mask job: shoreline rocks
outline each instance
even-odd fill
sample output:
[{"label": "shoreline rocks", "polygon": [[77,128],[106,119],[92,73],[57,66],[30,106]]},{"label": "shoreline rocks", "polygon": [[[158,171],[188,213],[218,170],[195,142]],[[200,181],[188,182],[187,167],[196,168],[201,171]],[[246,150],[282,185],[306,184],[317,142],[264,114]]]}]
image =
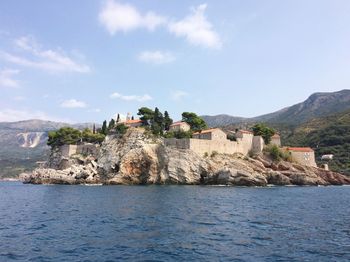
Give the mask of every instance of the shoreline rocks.
[{"label": "shoreline rocks", "polygon": [[[90,156],[86,156],[80,161],[67,161],[71,164],[60,169],[56,168],[37,168],[32,173],[22,177],[24,183],[41,184],[90,184],[123,185],[170,184],[193,185],[219,185],[242,186],[265,186],[269,184],[278,185],[337,185],[350,184],[350,178],[334,172],[287,162],[274,163],[261,156],[255,159],[236,155],[218,155],[211,157],[203,157],[189,150],[166,147],[161,139],[150,136],[142,129],[130,128],[124,136],[113,135],[107,136],[100,149],[99,158],[95,159]],[[52,166],[61,167],[58,159],[51,156],[50,160],[55,164],[48,163],[48,167]],[[60,153],[54,153],[60,157]]]}]

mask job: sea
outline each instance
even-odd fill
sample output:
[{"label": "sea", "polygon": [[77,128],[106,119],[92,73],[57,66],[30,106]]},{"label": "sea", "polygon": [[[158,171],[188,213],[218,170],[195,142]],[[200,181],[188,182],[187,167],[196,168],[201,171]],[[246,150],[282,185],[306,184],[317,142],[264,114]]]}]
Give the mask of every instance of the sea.
[{"label": "sea", "polygon": [[350,187],[345,186],[313,187],[235,187],[203,186],[108,186],[28,185],[17,182],[0,182],[0,261],[350,261]]}]

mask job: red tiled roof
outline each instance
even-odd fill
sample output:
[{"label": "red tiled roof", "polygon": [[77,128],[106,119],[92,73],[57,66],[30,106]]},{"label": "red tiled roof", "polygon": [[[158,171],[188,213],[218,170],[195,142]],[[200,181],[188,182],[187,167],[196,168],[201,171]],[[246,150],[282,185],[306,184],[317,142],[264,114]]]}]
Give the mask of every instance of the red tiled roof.
[{"label": "red tiled roof", "polygon": [[126,124],[139,123],[144,122],[142,120],[138,119],[134,120],[128,120],[125,122]]},{"label": "red tiled roof", "polygon": [[188,125],[188,123],[180,121],[176,121],[178,122],[175,122],[169,126],[175,126],[184,124]]},{"label": "red tiled roof", "polygon": [[301,152],[313,152],[314,150],[312,148],[308,147],[288,147],[286,148],[288,151]]},{"label": "red tiled roof", "polygon": [[202,130],[201,132],[197,132],[192,135],[197,135],[201,134],[210,133],[214,131],[219,130],[221,131],[222,130],[218,128],[214,128],[212,129]]}]

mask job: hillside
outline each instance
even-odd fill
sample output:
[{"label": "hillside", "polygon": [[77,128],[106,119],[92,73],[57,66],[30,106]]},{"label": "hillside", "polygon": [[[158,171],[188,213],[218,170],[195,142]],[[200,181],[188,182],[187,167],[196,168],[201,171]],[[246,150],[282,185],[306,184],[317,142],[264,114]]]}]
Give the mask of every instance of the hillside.
[{"label": "hillside", "polygon": [[46,144],[48,131],[55,130],[65,126],[72,126],[81,129],[92,124],[74,124],[74,125],[49,121],[37,120],[26,120],[28,121],[10,122],[4,122],[0,123],[0,178],[5,177],[13,177],[24,171],[33,169],[36,165],[36,162],[45,160],[49,151],[49,147]]},{"label": "hillside", "polygon": [[283,137],[284,143],[293,146],[310,146],[315,149],[315,152],[318,160],[320,163],[320,157],[324,154],[334,154],[334,160],[330,162],[331,169],[343,173],[350,174],[350,110],[320,118],[313,119],[301,125],[288,135]]},{"label": "hillside", "polygon": [[314,118],[320,117],[344,111],[350,108],[350,90],[340,90],[342,91],[334,92],[315,93],[305,100],[305,101],[269,114],[259,116],[251,118],[234,117],[227,115],[203,116],[204,119],[210,127],[219,126],[236,125],[238,124],[264,122],[271,123],[275,123],[295,126],[305,122]]}]

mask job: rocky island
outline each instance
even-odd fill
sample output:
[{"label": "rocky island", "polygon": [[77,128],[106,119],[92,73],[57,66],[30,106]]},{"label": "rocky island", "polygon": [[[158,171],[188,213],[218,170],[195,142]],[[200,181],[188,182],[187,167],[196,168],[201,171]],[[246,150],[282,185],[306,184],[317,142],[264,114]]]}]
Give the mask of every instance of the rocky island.
[{"label": "rocky island", "polygon": [[273,161],[269,155],[263,152],[254,156],[244,155],[240,153],[228,154],[215,153],[201,155],[190,149],[169,146],[166,138],[153,136],[149,131],[141,127],[129,127],[123,134],[114,133],[108,134],[100,146],[89,144],[74,146],[53,147],[48,162],[37,168],[32,173],[22,174],[21,176],[24,183],[41,184],[89,184],[122,185],[170,184],[193,185],[221,185],[244,186],[291,185],[337,185],[350,184],[350,178],[341,174],[319,168],[281,160]]}]

